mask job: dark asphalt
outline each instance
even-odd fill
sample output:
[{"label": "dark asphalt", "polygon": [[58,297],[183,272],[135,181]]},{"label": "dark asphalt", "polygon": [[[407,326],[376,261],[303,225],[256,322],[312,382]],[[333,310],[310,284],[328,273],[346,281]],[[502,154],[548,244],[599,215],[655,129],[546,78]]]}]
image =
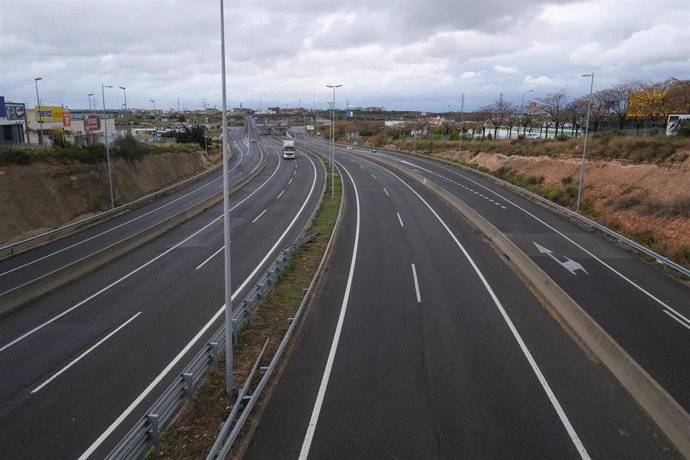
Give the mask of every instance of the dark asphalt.
[{"label": "dark asphalt", "polygon": [[[356,232],[355,186],[360,198],[361,224],[356,266],[341,335],[330,378],[309,453],[310,458],[576,458],[580,456],[563,423],[491,296],[449,233],[415,194],[381,167],[340,152],[341,167],[352,175],[355,185],[345,176],[346,209],[342,227],[324,283],[308,312],[299,337],[248,446],[245,459],[296,458],[300,453],[319,389],[344,296]],[[589,455],[607,458],[674,458],[678,456],[604,367],[583,350],[545,310],[507,266],[459,216],[417,184],[410,184],[434,209],[466,249],[500,301]],[[422,299],[417,303],[411,264],[415,264]]]},{"label": "dark asphalt", "polygon": [[[0,348],[47,319],[86,299],[166,251],[170,252],[88,301],[82,306],[0,353],[0,367],[4,370],[0,388],[0,458],[75,458],[82,454],[141,393],[223,305],[223,258],[220,253],[197,270],[198,266],[223,246],[221,203],[124,257],[8,316],[0,322]],[[231,197],[231,219],[233,287],[235,291],[247,280],[243,292],[236,292],[237,301],[252,287],[251,277],[258,278],[266,267],[255,270],[261,260],[270,263],[280,250],[294,241],[303,228],[322,192],[324,173],[318,163],[301,154],[294,163],[278,159],[277,144],[266,140],[271,152],[269,164],[258,177]],[[103,457],[131,427],[189,360],[185,356],[96,452],[95,457]],[[67,371],[35,394],[31,391],[100,340],[139,312],[139,316]],[[304,210],[288,232],[287,227],[305,202]],[[196,353],[205,341],[203,337],[190,353]],[[220,326],[218,322],[209,329],[209,335]],[[264,209],[264,216],[252,222]]]}]

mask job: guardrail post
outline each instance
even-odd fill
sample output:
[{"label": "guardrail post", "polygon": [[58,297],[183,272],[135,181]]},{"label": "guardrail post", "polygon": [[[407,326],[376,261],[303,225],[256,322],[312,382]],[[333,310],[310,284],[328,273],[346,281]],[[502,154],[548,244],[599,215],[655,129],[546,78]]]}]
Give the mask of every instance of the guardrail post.
[{"label": "guardrail post", "polygon": [[237,332],[238,327],[238,323],[237,319],[232,318],[232,332],[233,338],[232,336],[233,341],[233,345],[236,346],[238,345],[238,330]]},{"label": "guardrail post", "polygon": [[210,357],[211,363],[215,371],[218,371],[219,367],[219,343],[217,342],[211,342],[209,343],[210,351]]},{"label": "guardrail post", "polygon": [[194,405],[194,400],[193,396],[194,392],[194,388],[193,373],[183,373],[182,376],[185,384],[183,390],[186,395],[189,403],[193,407]]},{"label": "guardrail post", "polygon": [[154,448],[154,454],[155,458],[160,458],[160,442],[159,419],[159,414],[147,414],[146,417],[150,425],[148,432]]}]

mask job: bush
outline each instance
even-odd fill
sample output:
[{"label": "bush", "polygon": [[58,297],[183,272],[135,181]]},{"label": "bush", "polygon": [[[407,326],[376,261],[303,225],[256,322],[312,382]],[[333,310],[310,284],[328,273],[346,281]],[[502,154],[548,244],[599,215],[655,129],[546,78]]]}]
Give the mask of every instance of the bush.
[{"label": "bush", "polygon": [[26,149],[20,148],[6,148],[2,147],[4,148],[0,148],[0,165],[9,165],[13,164],[18,165],[26,165],[32,163],[32,156],[28,153]]},{"label": "bush", "polygon": [[678,131],[678,136],[683,137],[690,137],[690,121],[687,121],[682,123]]},{"label": "bush", "polygon": [[146,146],[138,142],[131,134],[127,134],[125,137],[117,139],[114,144],[113,152],[115,156],[125,159],[129,161],[138,160],[142,158],[146,152]]}]

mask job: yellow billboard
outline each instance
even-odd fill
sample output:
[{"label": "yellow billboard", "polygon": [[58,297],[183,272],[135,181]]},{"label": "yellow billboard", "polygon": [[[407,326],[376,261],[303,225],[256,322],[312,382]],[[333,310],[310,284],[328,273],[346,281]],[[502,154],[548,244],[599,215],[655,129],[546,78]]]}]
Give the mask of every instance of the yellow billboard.
[{"label": "yellow billboard", "polygon": [[46,106],[42,105],[35,108],[41,110],[37,110],[36,117],[37,122],[43,121],[44,122],[63,122],[64,110],[61,106]]}]

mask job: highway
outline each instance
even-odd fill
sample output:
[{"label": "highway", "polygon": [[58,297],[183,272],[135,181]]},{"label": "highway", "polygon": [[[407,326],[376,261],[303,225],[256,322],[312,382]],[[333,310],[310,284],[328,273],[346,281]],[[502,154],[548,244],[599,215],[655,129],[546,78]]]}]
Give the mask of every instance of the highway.
[{"label": "highway", "polygon": [[[219,169],[173,194],[165,197],[81,231],[77,233],[0,261],[0,298],[11,289],[31,281],[138,233],[151,226],[168,219],[181,210],[189,208],[222,191],[222,175]],[[256,145],[252,144],[247,147],[242,144],[243,129],[236,128],[231,130],[232,140],[231,144],[235,153],[230,160],[230,180],[234,182],[247,175],[259,164],[260,158]]]},{"label": "highway", "polygon": [[[677,458],[681,457],[605,367],[556,320],[478,233],[427,188],[349,150],[336,149],[336,158],[345,186],[345,213],[329,267],[290,356],[247,446],[244,458]],[[495,187],[496,195],[479,186],[473,176],[472,189],[456,178],[458,192],[489,217],[494,216],[512,226],[512,237],[523,223],[514,202],[547,220],[559,218]],[[552,234],[542,229],[536,241],[556,252],[565,250]],[[301,144],[329,156],[325,143]],[[591,261],[565,253],[597,275]],[[418,159],[396,156],[422,172]],[[597,238],[565,222],[584,239]],[[540,266],[556,262],[539,252]],[[428,172],[428,179],[449,182],[440,176]],[[575,276],[557,264],[568,276]]]},{"label": "highway", "polygon": [[426,159],[416,158],[391,151],[382,151],[381,155],[394,159],[451,192],[479,212],[526,253],[591,316],[648,372],[688,411],[690,411],[690,323],[690,288],[598,234],[584,229],[566,218],[543,207],[476,174]]},{"label": "highway", "polygon": [[[132,252],[2,318],[0,322],[0,366],[3,376],[0,386],[0,458],[103,458],[130,428],[222,323],[223,292],[223,259],[222,202]],[[266,168],[248,184],[230,196],[233,301],[240,301],[277,254],[300,234],[323,193],[325,173],[322,163],[301,153],[294,162],[280,159],[279,143],[266,139],[264,147],[269,156]],[[247,173],[258,161],[259,151],[254,143],[239,144],[241,165],[236,168],[237,173]],[[169,207],[179,210],[186,200],[173,201],[189,192],[181,191],[165,199],[175,202]],[[87,231],[73,235],[74,241],[91,237],[94,233]]]}]

